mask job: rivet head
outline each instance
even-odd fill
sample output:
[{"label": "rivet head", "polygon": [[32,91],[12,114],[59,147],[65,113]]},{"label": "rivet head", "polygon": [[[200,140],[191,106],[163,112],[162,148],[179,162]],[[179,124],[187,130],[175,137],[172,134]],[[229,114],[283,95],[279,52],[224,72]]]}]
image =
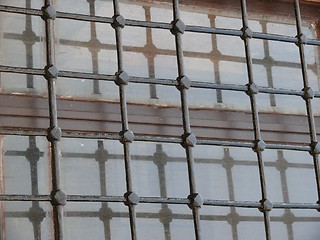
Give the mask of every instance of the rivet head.
[{"label": "rivet head", "polygon": [[116,78],[115,82],[118,86],[124,84],[122,85],[127,85],[129,82],[130,78],[128,74],[124,71],[122,71],[115,73],[116,77]]},{"label": "rivet head", "polygon": [[310,144],[311,149],[310,152],[311,155],[315,155],[320,153],[320,143],[318,142],[314,142]]},{"label": "rivet head", "polygon": [[246,91],[247,95],[251,96],[249,95],[258,94],[259,92],[259,88],[255,83],[251,83],[246,85],[247,87],[247,93]]},{"label": "rivet head", "polygon": [[48,6],[44,6],[42,9],[42,13],[43,13],[42,17],[44,20],[49,19],[50,19],[54,20],[56,17],[56,12],[55,8],[51,5],[46,5]]},{"label": "rivet head", "polygon": [[252,29],[248,27],[245,27],[241,29],[241,30],[243,34],[241,35],[241,39],[245,40],[247,38],[251,38],[253,37],[253,33]]},{"label": "rivet head", "polygon": [[121,143],[130,142],[132,142],[134,139],[134,133],[130,130],[123,130],[125,131],[121,131],[119,135],[120,135],[121,139],[120,140]]},{"label": "rivet head", "polygon": [[53,141],[60,141],[61,139],[61,137],[62,133],[60,128],[55,126],[50,128],[47,131],[47,137],[48,141],[52,142]]},{"label": "rivet head", "polygon": [[261,206],[259,208],[260,211],[263,212],[267,212],[272,210],[273,206],[272,202],[270,200],[266,199],[262,199],[261,201],[260,199]]},{"label": "rivet head", "polygon": [[197,141],[197,140],[194,134],[192,133],[186,133],[181,136],[182,140],[182,146],[186,148],[187,147],[194,147],[196,145]]},{"label": "rivet head", "polygon": [[175,34],[180,33],[183,34],[184,33],[186,29],[186,25],[184,23],[181,19],[177,19],[177,20],[171,22],[172,26],[171,30],[170,30],[173,35],[177,35]]},{"label": "rivet head", "polygon": [[317,211],[320,212],[320,201],[315,202],[319,205],[318,206]]},{"label": "rivet head", "polygon": [[191,209],[197,208],[201,208],[204,202],[203,198],[202,197],[199,193],[193,193],[188,196],[189,201],[190,201],[188,205]]},{"label": "rivet head", "polygon": [[125,200],[126,198],[125,205],[137,205],[139,203],[140,199],[140,198],[136,193],[130,191],[128,192],[127,192],[124,194]]},{"label": "rivet head", "polygon": [[263,151],[266,149],[266,143],[262,140],[257,140],[256,142],[255,140],[254,149],[252,149],[256,152]]},{"label": "rivet head", "polygon": [[46,66],[45,69],[45,77],[47,80],[53,78],[57,78],[59,73],[58,68],[57,70],[56,66],[52,65],[50,66]]},{"label": "rivet head", "polygon": [[296,44],[298,46],[301,44],[306,44],[307,42],[307,36],[303,34],[300,34],[295,37],[299,40],[298,41]]},{"label": "rivet head", "polygon": [[191,85],[191,80],[186,76],[180,76],[182,77],[178,77],[177,80],[178,84],[177,88],[180,90],[185,89],[189,89]]},{"label": "rivet head", "polygon": [[304,90],[303,99],[305,99],[305,100],[314,98],[314,94],[315,96],[313,89],[309,87],[302,89],[303,92]]},{"label": "rivet head", "polygon": [[113,23],[110,25],[114,28],[118,28],[117,27],[123,28],[125,27],[125,23],[126,21],[124,17],[120,15],[116,15],[114,16],[113,17]]},{"label": "rivet head", "polygon": [[67,200],[67,195],[61,190],[59,190],[55,192],[52,195],[52,205],[60,205],[64,206],[66,204]]}]

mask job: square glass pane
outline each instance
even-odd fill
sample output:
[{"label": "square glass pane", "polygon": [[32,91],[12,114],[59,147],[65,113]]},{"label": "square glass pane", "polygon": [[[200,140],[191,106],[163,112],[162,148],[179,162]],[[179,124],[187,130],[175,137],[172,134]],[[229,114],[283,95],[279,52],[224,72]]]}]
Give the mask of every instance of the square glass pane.
[{"label": "square glass pane", "polygon": [[1,139],[1,148],[3,153],[3,157],[0,161],[1,169],[3,169],[3,173],[1,181],[2,189],[2,193],[9,194],[23,194],[34,195],[49,194],[51,187],[51,179],[47,176],[50,176],[50,161],[48,156],[49,144],[46,138],[42,137],[28,136],[3,136]]},{"label": "square glass pane", "polygon": [[123,156],[123,147],[121,143],[117,141],[107,141],[78,139],[64,139],[61,141],[60,148],[62,156],[61,166],[62,170],[62,180],[63,188],[67,194],[72,195],[84,194],[89,195],[103,195],[122,196],[125,192],[125,172]]},{"label": "square glass pane", "polygon": [[32,202],[0,202],[0,214],[1,220],[0,222],[1,238],[6,239],[27,240],[50,239],[54,239],[52,216],[52,209],[51,204],[47,203]]}]

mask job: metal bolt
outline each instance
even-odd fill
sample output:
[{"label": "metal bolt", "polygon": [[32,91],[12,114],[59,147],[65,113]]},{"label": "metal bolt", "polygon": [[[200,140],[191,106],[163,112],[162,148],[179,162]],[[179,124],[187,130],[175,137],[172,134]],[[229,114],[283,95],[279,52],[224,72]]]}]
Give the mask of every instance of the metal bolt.
[{"label": "metal bolt", "polygon": [[191,80],[186,76],[180,76],[182,77],[178,77],[177,80],[178,84],[177,88],[180,90],[185,89],[189,89],[191,85]]},{"label": "metal bolt", "polygon": [[125,205],[137,205],[139,203],[140,199],[140,198],[136,193],[130,191],[128,192],[127,192],[124,194],[125,200],[126,198]]},{"label": "metal bolt", "polygon": [[259,211],[264,212],[271,211],[273,207],[273,204],[267,199],[262,199],[261,201],[260,199],[261,206],[259,207]]},{"label": "metal bolt", "polygon": [[249,96],[254,94],[258,94],[259,92],[259,88],[255,83],[251,83],[246,85],[247,86],[247,90],[246,92],[248,96],[249,94]]},{"label": "metal bolt", "polygon": [[318,142],[312,142],[310,145],[311,149],[309,153],[312,155],[315,155],[320,153],[320,143]]},{"label": "metal bolt", "polygon": [[128,74],[124,71],[122,71],[115,73],[116,77],[116,78],[115,82],[118,86],[123,84],[126,85],[129,83],[130,78]]},{"label": "metal bolt", "polygon": [[47,133],[47,138],[49,142],[56,141],[60,141],[61,139],[61,137],[62,133],[60,128],[55,126],[54,127],[48,128]]},{"label": "metal bolt", "polygon": [[56,66],[52,65],[50,66],[46,66],[45,69],[45,78],[48,80],[52,78],[57,78],[59,73],[58,68],[57,70]]},{"label": "metal bolt", "polygon": [[186,29],[186,25],[184,23],[181,19],[177,19],[177,20],[171,22],[172,26],[172,28],[170,30],[173,35],[177,35],[175,34],[180,33],[183,34],[184,33]]},{"label": "metal bolt", "polygon": [[62,206],[66,205],[67,199],[67,195],[61,190],[57,190],[57,191],[52,193],[52,205],[62,205]]},{"label": "metal bolt", "polygon": [[125,131],[121,131],[119,135],[120,135],[121,139],[120,140],[121,143],[130,142],[132,142],[134,139],[134,133],[130,130],[123,130]]},{"label": "metal bolt", "polygon": [[305,100],[314,98],[314,94],[315,96],[313,89],[309,87],[303,89],[301,90],[305,92],[304,93],[302,97],[304,98],[302,99],[306,99]]},{"label": "metal bolt", "polygon": [[194,147],[196,145],[197,141],[197,140],[194,134],[192,133],[186,133],[181,136],[182,140],[182,145],[184,148],[189,147],[187,146]]},{"label": "metal bolt", "polygon": [[199,208],[201,208],[204,202],[204,201],[202,197],[199,193],[193,193],[188,196],[188,198],[190,201],[190,203],[188,205],[190,209]]},{"label": "metal bolt", "polygon": [[253,150],[256,152],[260,151],[264,151],[266,148],[266,143],[262,140],[258,140],[254,142],[256,143],[255,144]]},{"label": "metal bolt", "polygon": [[116,15],[114,16],[113,17],[113,23],[110,25],[114,28],[118,28],[117,27],[123,28],[125,27],[125,23],[126,21],[124,17],[120,15]]},{"label": "metal bolt", "polygon": [[301,44],[306,44],[307,42],[307,36],[303,34],[300,34],[295,37],[299,40],[298,41],[296,44],[298,46]]},{"label": "metal bolt", "polygon": [[56,12],[55,8],[51,5],[47,5],[47,6],[42,7],[42,14],[43,12],[42,19],[45,20],[50,19],[54,20],[56,17]]},{"label": "metal bolt", "polygon": [[241,39],[244,40],[247,38],[252,38],[253,34],[253,30],[252,32],[251,28],[247,27],[243,27],[245,28],[241,28],[241,30],[243,34],[241,35]]}]

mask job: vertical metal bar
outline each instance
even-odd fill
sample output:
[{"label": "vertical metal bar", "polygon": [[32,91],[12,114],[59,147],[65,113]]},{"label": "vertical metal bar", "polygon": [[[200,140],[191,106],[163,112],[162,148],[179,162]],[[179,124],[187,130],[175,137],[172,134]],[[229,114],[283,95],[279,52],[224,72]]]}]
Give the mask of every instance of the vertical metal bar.
[{"label": "vertical metal bar", "polygon": [[47,138],[50,143],[51,164],[52,174],[52,195],[53,215],[55,235],[55,240],[63,240],[64,235],[63,232],[63,206],[66,202],[66,195],[61,191],[60,176],[60,153],[58,143],[61,138],[61,130],[58,126],[57,107],[56,93],[55,84],[56,79],[58,75],[58,71],[54,65],[55,62],[54,57],[55,44],[54,43],[55,40],[54,35],[54,27],[55,11],[52,0],[44,0],[44,7],[42,8],[43,14],[42,18],[43,18],[45,22],[46,40],[46,59],[47,63],[45,76],[47,80],[48,86],[49,115],[50,121],[50,126],[48,130]]},{"label": "vertical metal bar", "polygon": [[318,201],[320,205],[320,175],[319,162],[319,158],[318,154],[320,153],[320,143],[318,143],[315,122],[314,115],[312,105],[312,98],[314,97],[314,93],[309,84],[307,72],[307,66],[305,58],[305,48],[304,43],[305,45],[307,39],[302,30],[301,12],[300,11],[299,0],[295,0],[294,4],[296,20],[297,35],[300,58],[304,90],[303,88],[304,93],[303,97],[305,101],[307,112],[311,145],[310,143],[311,149],[310,154],[312,155],[314,164],[315,174],[317,187]]},{"label": "vertical metal bar", "polygon": [[180,91],[181,104],[182,112],[183,124],[183,128],[184,132],[182,136],[182,144],[186,150],[186,154],[188,167],[188,173],[190,194],[188,197],[190,201],[189,207],[192,209],[194,225],[195,235],[196,239],[199,240],[201,239],[200,228],[200,219],[199,208],[203,205],[203,200],[200,194],[198,194],[196,190],[196,186],[194,170],[194,160],[193,151],[192,147],[194,147],[196,143],[196,139],[191,131],[187,95],[187,90],[190,86],[191,82],[185,75],[184,62],[184,58],[182,42],[182,35],[185,29],[185,25],[180,18],[179,5],[179,0],[173,0],[173,19],[171,32],[175,35],[175,39],[177,59],[178,73],[177,84]]},{"label": "vertical metal bar", "polygon": [[264,216],[264,220],[266,239],[269,240],[271,239],[270,228],[270,222],[269,211],[271,210],[272,206],[271,202],[267,198],[264,169],[264,165],[262,156],[262,152],[265,148],[265,144],[261,137],[259,118],[259,114],[257,109],[256,96],[255,96],[258,92],[258,88],[254,82],[252,68],[252,59],[250,45],[250,40],[248,39],[252,37],[252,30],[249,28],[247,11],[246,0],[241,0],[241,5],[242,21],[243,27],[242,29],[243,33],[242,38],[244,42],[245,49],[247,70],[248,76],[248,83],[247,85],[248,89],[247,93],[250,98],[253,125],[254,135],[254,141],[255,145],[254,150],[257,156],[260,180],[261,194],[262,198],[260,202],[261,202],[261,206],[260,211],[262,211]]},{"label": "vertical metal bar", "polygon": [[116,74],[116,79],[115,83],[119,86],[119,90],[121,113],[122,131],[120,132],[121,142],[123,144],[124,154],[125,167],[126,183],[126,189],[127,191],[124,195],[126,199],[126,204],[129,209],[130,224],[131,232],[131,240],[137,240],[136,225],[136,216],[135,205],[137,205],[139,201],[139,197],[133,190],[131,175],[131,167],[130,144],[134,138],[133,132],[129,129],[128,120],[127,105],[125,87],[128,83],[130,79],[128,75],[124,70],[123,65],[123,54],[122,33],[122,29],[125,25],[125,20],[120,14],[120,9],[118,0],[113,0],[114,13],[112,26],[115,30],[116,38],[117,60],[118,66],[118,70]]}]

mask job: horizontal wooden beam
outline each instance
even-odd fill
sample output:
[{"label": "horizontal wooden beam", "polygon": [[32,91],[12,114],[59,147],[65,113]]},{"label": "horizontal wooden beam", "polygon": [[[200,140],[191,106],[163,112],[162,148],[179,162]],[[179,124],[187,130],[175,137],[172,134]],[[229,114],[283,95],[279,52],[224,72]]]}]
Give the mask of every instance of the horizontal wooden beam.
[{"label": "horizontal wooden beam", "polygon": [[[119,103],[99,101],[93,101],[58,99],[58,106],[59,126],[66,131],[74,131],[84,133],[103,133],[116,134],[121,131],[121,125],[120,108]],[[249,112],[209,109],[190,109],[191,127],[196,136],[200,139],[239,141],[249,141],[253,140],[253,134],[251,116]],[[32,96],[16,96],[0,94],[0,129],[8,129],[15,130],[22,129],[45,130],[49,125],[49,120],[47,102],[47,98]],[[166,107],[136,104],[128,104],[128,113],[130,129],[137,135],[147,135],[167,137],[178,137],[183,133],[182,124],[181,109],[174,107]],[[260,120],[263,139],[267,142],[272,143],[308,144],[309,140],[307,116],[303,116],[286,114],[266,113],[260,113]],[[318,132],[320,130],[320,119],[318,116],[316,120]]]}]

